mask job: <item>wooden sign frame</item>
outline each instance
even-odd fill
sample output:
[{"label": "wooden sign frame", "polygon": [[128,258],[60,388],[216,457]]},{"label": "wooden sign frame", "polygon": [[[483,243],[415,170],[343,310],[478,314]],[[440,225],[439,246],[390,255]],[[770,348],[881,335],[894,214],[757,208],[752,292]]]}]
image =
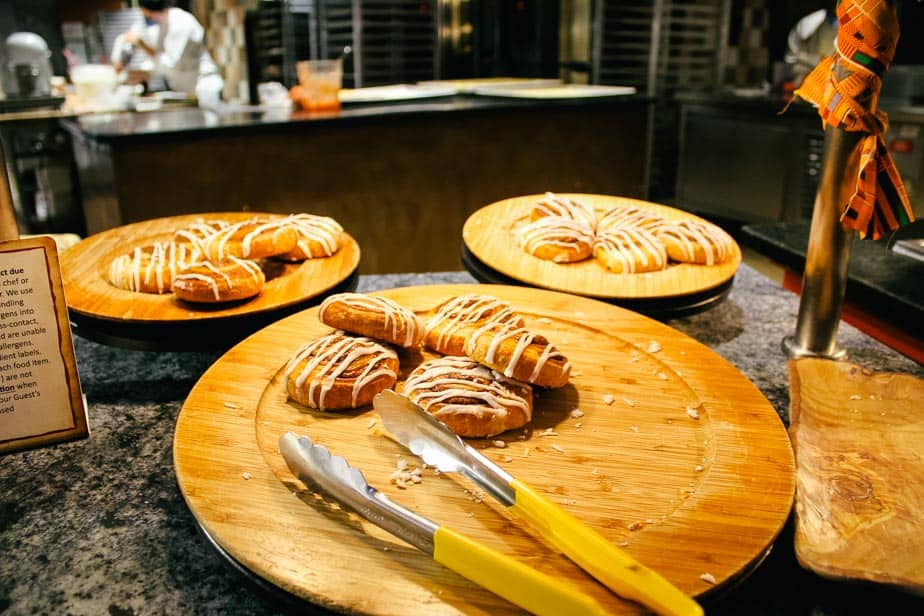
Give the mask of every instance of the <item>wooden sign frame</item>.
[{"label": "wooden sign frame", "polygon": [[86,407],[81,390],[56,244],[49,235],[0,242],[0,454],[89,436]]}]

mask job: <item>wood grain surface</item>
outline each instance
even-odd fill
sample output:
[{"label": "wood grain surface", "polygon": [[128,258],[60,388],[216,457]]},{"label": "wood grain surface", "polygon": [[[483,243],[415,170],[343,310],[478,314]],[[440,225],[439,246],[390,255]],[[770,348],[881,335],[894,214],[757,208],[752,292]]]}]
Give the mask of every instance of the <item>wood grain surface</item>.
[{"label": "wood grain surface", "polygon": [[[526,319],[528,327],[545,335],[568,355],[574,368],[569,385],[557,390],[538,390],[532,424],[488,440],[469,441],[492,459],[691,594],[703,595],[731,582],[764,554],[788,517],[794,489],[793,458],[786,431],[771,405],[739,371],[700,343],[660,323],[603,302],[544,290],[496,285],[451,285],[401,288],[380,292],[426,318],[441,302],[463,293],[487,293],[509,301]],[[236,561],[283,590],[338,611],[368,614],[516,614],[516,608],[445,568],[377,527],[309,492],[289,472],[277,449],[278,438],[288,430],[309,435],[362,470],[369,482],[400,503],[556,577],[568,579],[616,613],[637,613],[639,606],[621,600],[528,531],[460,478],[424,469],[422,482],[403,490],[388,482],[401,457],[416,467],[418,460],[382,434],[373,409],[324,414],[287,401],[281,372],[290,355],[306,341],[329,331],[312,308],[272,324],[231,349],[204,374],[184,403],[175,431],[174,462],[180,488],[199,525]],[[400,382],[429,352],[401,352]]]},{"label": "wood grain surface", "polygon": [[256,216],[255,212],[221,212],[207,215],[200,214],[175,216],[149,220],[119,227],[90,236],[61,254],[61,263],[68,308],[78,314],[92,318],[130,323],[162,323],[210,320],[256,314],[281,309],[317,296],[341,283],[358,267],[361,251],[354,239],[348,236],[344,246],[331,257],[289,264],[268,259],[264,266],[267,282],[261,294],[249,301],[214,305],[195,305],[178,300],[173,294],[145,294],[119,289],[108,282],[107,274],[110,263],[115,257],[129,252],[135,247],[171,239],[174,231],[200,219],[218,219],[235,222]]},{"label": "wood grain surface", "polygon": [[852,363],[809,358],[790,362],[791,402],[791,435],[797,459],[796,525],[795,548],[800,564],[822,575],[839,579],[855,579],[886,583],[924,593],[924,431],[924,380],[906,374],[874,373]]},{"label": "wood grain surface", "polygon": [[[740,248],[735,244],[733,259],[718,265],[710,266],[672,263],[663,271],[644,273],[616,274],[611,272],[593,258],[575,263],[561,264],[539,258],[525,252],[516,242],[512,231],[529,220],[530,210],[544,195],[536,194],[506,199],[483,207],[468,218],[463,228],[463,240],[471,252],[486,265],[505,275],[533,286],[605,299],[625,298],[630,299],[671,298],[712,289],[731,279],[742,262]],[[694,215],[668,206],[622,197],[591,194],[563,194],[592,206],[600,214],[614,207],[637,207],[651,210],[670,220],[699,219]]]}]

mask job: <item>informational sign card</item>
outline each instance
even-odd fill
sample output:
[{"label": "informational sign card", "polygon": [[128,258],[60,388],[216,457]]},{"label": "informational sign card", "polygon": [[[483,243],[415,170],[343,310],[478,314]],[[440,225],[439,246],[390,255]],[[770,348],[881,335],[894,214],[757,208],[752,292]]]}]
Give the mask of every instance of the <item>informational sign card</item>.
[{"label": "informational sign card", "polygon": [[36,237],[27,239],[0,242],[0,453],[88,436],[87,417],[79,380],[55,242],[51,237]]}]

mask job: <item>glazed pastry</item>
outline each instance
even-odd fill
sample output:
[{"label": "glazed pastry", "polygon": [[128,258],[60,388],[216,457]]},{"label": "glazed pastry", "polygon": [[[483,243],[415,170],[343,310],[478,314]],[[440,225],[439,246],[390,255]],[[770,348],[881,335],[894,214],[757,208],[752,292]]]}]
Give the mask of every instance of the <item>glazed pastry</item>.
[{"label": "glazed pastry", "polygon": [[333,255],[342,247],[344,240],[344,232],[342,226],[332,218],[328,217],[309,214],[295,214],[284,220],[295,229],[297,236],[297,242],[295,248],[278,256],[281,260],[292,261],[300,261],[308,259],[328,257]]},{"label": "glazed pastry", "polygon": [[583,221],[554,216],[544,216],[517,229],[516,236],[518,243],[526,252],[539,258],[560,263],[569,263],[584,260],[591,256],[594,238],[593,229]]},{"label": "glazed pastry", "polygon": [[216,303],[241,300],[251,298],[259,294],[264,289],[265,277],[259,265],[253,261],[233,257],[229,257],[223,261],[217,263],[202,261],[183,270],[174,277],[172,289],[175,295],[181,300],[197,303]]},{"label": "glazed pastry", "polygon": [[300,347],[290,359],[285,369],[286,386],[289,397],[302,405],[323,410],[339,410],[356,408],[370,404],[376,394],[395,385],[398,367],[398,357],[393,350],[365,337],[352,337],[336,332],[312,341]]},{"label": "glazed pastry", "polygon": [[567,383],[570,375],[570,364],[565,356],[560,352],[544,337],[530,332],[524,328],[507,325],[488,324],[484,326],[470,329],[465,349],[465,355],[511,378],[545,387],[561,387]]},{"label": "glazed pastry", "polygon": [[248,220],[232,224],[201,240],[201,246],[208,259],[214,261],[221,261],[230,256],[248,259],[259,259],[287,253],[296,247],[298,236],[294,227],[286,222],[285,218],[253,218]]},{"label": "glazed pastry", "polygon": [[651,230],[652,228],[665,222],[664,218],[650,210],[645,209],[633,206],[617,206],[604,213],[598,220],[596,229],[598,234],[609,229],[629,227],[630,228],[641,228],[647,230]]},{"label": "glazed pastry", "polygon": [[616,227],[597,234],[594,246],[594,257],[608,269],[615,273],[634,273],[656,271],[666,268],[668,263],[667,253],[664,245],[649,232],[639,228],[620,228]]},{"label": "glazed pastry", "polygon": [[532,221],[548,216],[566,218],[585,223],[592,230],[596,228],[597,220],[593,208],[579,201],[554,194],[547,191],[543,197],[533,208],[530,216]]},{"label": "glazed pastry", "polygon": [[711,265],[722,263],[731,259],[734,253],[734,242],[730,235],[714,224],[693,219],[663,224],[655,228],[653,233],[665,246],[668,256],[673,260],[678,262]]},{"label": "glazed pastry", "polygon": [[410,374],[404,385],[403,394],[430,413],[457,434],[466,437],[489,437],[511,429],[521,427],[530,421],[532,412],[532,390],[529,385],[503,376],[467,357],[450,356],[436,359],[422,363]]},{"label": "glazed pastry", "polygon": [[180,242],[166,241],[168,242],[157,242],[148,246],[134,248],[130,253],[119,256],[110,263],[108,278],[111,284],[119,288],[137,292],[157,294],[170,292],[175,275],[181,270],[201,259],[201,254],[195,246]]},{"label": "glazed pastry", "polygon": [[326,298],[320,306],[318,316],[322,322],[332,327],[394,344],[405,348],[419,346],[423,333],[423,328],[415,313],[387,298],[356,293],[341,293]]},{"label": "glazed pastry", "polygon": [[518,327],[525,326],[522,317],[514,312],[510,305],[491,296],[474,294],[469,294],[455,297],[443,303],[438,309],[435,315],[428,320],[425,326],[424,344],[429,348],[444,355],[463,355],[469,327],[474,325],[497,324],[508,324]]},{"label": "glazed pastry", "polygon": [[188,242],[196,246],[202,251],[203,241],[210,237],[219,231],[228,227],[231,223],[220,220],[209,220],[199,219],[198,221],[174,232],[174,240]]}]

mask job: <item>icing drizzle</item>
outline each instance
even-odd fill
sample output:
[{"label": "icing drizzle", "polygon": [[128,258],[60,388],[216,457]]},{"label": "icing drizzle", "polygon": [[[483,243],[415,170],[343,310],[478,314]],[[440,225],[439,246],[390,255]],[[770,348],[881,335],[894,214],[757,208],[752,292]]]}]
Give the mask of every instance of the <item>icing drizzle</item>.
[{"label": "icing drizzle", "polygon": [[695,261],[696,247],[700,248],[705,254],[706,265],[711,265],[723,262],[731,258],[733,251],[733,240],[720,228],[711,224],[691,219],[658,226],[655,232],[657,237],[674,241],[681,252],[682,260],[687,261]]},{"label": "icing drizzle", "polygon": [[667,266],[668,257],[664,245],[650,233],[642,229],[624,228],[612,228],[597,235],[594,246],[595,254],[599,251],[603,251],[608,257],[617,261],[621,266],[621,271],[627,273],[662,269]]},{"label": "icing drizzle", "polygon": [[[360,373],[356,376],[351,393],[351,405],[356,406],[359,394],[364,387],[377,378],[385,376],[395,379],[397,375],[388,365],[387,359],[398,361],[397,353],[368,338],[345,336],[339,331],[309,342],[298,349],[286,366],[285,375],[287,379],[295,375],[295,388],[302,389],[307,385],[308,400],[317,404],[317,408],[324,411],[326,396],[340,378],[352,378],[344,374],[365,360]],[[297,368],[302,362],[306,363],[296,375]]]},{"label": "icing drizzle", "polygon": [[561,370],[564,374],[570,371],[570,364],[565,356],[542,336],[533,333],[524,328],[509,324],[488,323],[474,329],[465,344],[465,351],[469,356],[473,354],[479,339],[483,334],[492,336],[485,356],[485,362],[497,366],[497,352],[506,341],[511,340],[515,341],[515,346],[506,365],[499,371],[507,377],[513,377],[517,366],[526,350],[534,345],[542,349],[536,361],[533,371],[526,380],[534,382],[549,361],[554,359],[563,362]]},{"label": "icing drizzle", "polygon": [[109,278],[112,283],[121,288],[140,293],[144,287],[155,288],[157,293],[168,292],[177,273],[202,258],[196,246],[180,242],[157,242],[147,247],[135,247],[131,253],[119,256],[110,263]]},{"label": "icing drizzle", "polygon": [[533,210],[533,217],[540,216],[563,217],[582,222],[589,226],[593,230],[596,226],[596,214],[590,206],[576,200],[557,195],[551,192],[546,192],[544,196],[536,205]]},{"label": "icing drizzle", "polygon": [[452,414],[469,414],[482,415],[487,413],[504,418],[511,409],[518,409],[529,419],[531,415],[529,403],[517,390],[522,391],[530,386],[504,376],[467,357],[448,356],[421,363],[409,376],[404,386],[404,394],[437,417]]},{"label": "icing drizzle", "polygon": [[467,326],[477,323],[494,324],[503,324],[507,323],[519,326],[525,325],[522,318],[508,304],[488,295],[469,294],[455,297],[442,304],[436,314],[425,324],[425,330],[428,334],[432,332],[439,332],[434,347],[438,350],[444,347],[450,338]]},{"label": "icing drizzle", "polygon": [[319,318],[324,322],[326,313],[333,305],[342,304],[350,308],[383,314],[385,322],[385,328],[391,330],[391,338],[397,341],[401,326],[406,330],[401,346],[408,347],[412,346],[419,336],[420,324],[415,314],[392,300],[387,298],[359,293],[341,293],[326,298],[322,303],[319,309]]},{"label": "icing drizzle", "polygon": [[[521,227],[516,233],[516,238],[520,246],[530,254],[534,254],[543,247],[551,247],[566,251],[586,249],[589,253],[592,246],[594,238],[593,230],[585,221],[556,216],[546,216],[537,219]],[[572,260],[568,253],[561,253],[552,260],[558,262]]]}]

